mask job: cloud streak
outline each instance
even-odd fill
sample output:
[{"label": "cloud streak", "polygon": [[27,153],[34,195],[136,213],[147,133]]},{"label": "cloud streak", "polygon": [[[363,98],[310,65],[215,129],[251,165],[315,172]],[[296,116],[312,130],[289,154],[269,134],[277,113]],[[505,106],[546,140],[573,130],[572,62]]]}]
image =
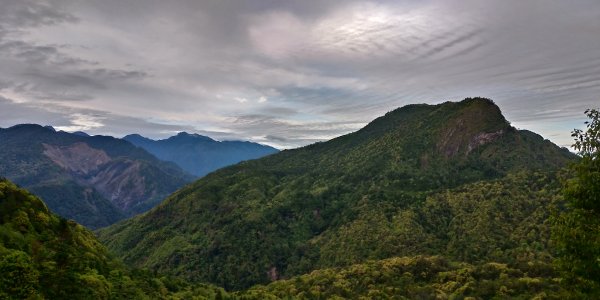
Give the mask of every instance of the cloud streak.
[{"label": "cloud streak", "polygon": [[119,136],[135,132],[160,139],[179,130],[207,133],[218,139],[250,139],[284,148],[296,147],[352,131],[390,110],[409,103],[437,103],[474,96],[492,97],[515,125],[537,131],[558,144],[569,145],[571,128],[581,126],[584,108],[598,106],[600,87],[600,4],[594,0],[560,1],[443,1],[205,1],[180,0],[167,3],[130,0],[106,0],[101,2],[10,0],[0,0],[0,97],[0,126],[5,127],[20,122],[51,124],[67,130],[82,130]]}]

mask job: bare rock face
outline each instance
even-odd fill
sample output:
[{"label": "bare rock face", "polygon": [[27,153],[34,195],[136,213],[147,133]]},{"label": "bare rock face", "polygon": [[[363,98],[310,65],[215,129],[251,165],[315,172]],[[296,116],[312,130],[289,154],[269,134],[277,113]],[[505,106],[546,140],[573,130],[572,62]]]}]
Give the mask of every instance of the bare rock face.
[{"label": "bare rock face", "polygon": [[467,149],[466,154],[468,154],[473,150],[480,146],[482,146],[495,140],[501,136],[504,132],[504,130],[497,130],[499,131],[488,133],[480,133],[473,137],[469,143]]},{"label": "bare rock face", "polygon": [[71,172],[82,175],[86,175],[98,170],[98,167],[112,160],[103,150],[91,148],[87,143],[79,142],[68,146],[55,146],[44,143],[43,145],[45,149],[43,153],[59,166]]},{"label": "bare rock face", "polygon": [[480,100],[478,101],[463,102],[464,107],[448,116],[443,129],[438,134],[437,141],[437,149],[444,157],[448,158],[455,157],[459,155],[467,155],[477,148],[498,139],[510,129],[510,125],[502,115],[498,107],[491,101]]},{"label": "bare rock face", "polygon": [[141,162],[130,160],[121,160],[111,162],[104,166],[96,173],[85,181],[94,186],[102,195],[118,207],[125,211],[138,204],[146,198],[146,192],[147,194],[145,179],[142,175],[141,166]]},{"label": "bare rock face", "polygon": [[156,191],[152,190],[147,190],[147,186],[141,168],[143,163],[135,160],[119,158],[113,159],[103,150],[92,148],[87,143],[80,142],[65,146],[57,146],[43,143],[45,149],[43,153],[57,165],[69,172],[79,183],[94,189],[116,206],[123,211],[126,212],[145,201],[156,196]]}]

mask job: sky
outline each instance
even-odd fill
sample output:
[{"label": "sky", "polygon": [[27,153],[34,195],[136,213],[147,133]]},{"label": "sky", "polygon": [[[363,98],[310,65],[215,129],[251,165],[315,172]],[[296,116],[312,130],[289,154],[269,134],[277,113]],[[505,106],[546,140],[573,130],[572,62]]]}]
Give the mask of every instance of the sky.
[{"label": "sky", "polygon": [[571,130],[584,127],[584,109],[600,107],[600,0],[507,0],[319,1],[241,0],[167,1],[145,0],[0,0],[0,128],[25,123],[51,125],[58,129],[116,136],[137,133],[153,138],[164,138],[182,131],[204,134],[219,140],[249,140],[282,148],[292,148],[328,139],[360,129],[373,119],[401,106],[412,103],[439,103],[479,96],[493,99],[513,126],[534,131],[561,146],[572,144]]}]

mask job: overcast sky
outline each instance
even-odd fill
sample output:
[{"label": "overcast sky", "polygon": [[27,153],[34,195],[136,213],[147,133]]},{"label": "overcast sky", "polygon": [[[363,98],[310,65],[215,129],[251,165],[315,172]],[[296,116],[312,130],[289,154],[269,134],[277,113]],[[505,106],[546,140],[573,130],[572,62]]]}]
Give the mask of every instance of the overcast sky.
[{"label": "overcast sky", "polygon": [[535,131],[563,147],[571,144],[570,130],[583,125],[585,108],[600,107],[600,0],[538,1],[447,1],[306,1],[225,1],[194,1],[112,0],[82,1],[0,0],[0,128],[22,123],[38,123],[69,131],[82,130],[92,134],[123,135],[136,132],[153,138],[163,138],[181,131],[195,132],[219,139],[245,139],[286,149],[328,139],[356,130],[386,112],[409,103],[437,103],[482,95],[494,100],[514,126]]}]

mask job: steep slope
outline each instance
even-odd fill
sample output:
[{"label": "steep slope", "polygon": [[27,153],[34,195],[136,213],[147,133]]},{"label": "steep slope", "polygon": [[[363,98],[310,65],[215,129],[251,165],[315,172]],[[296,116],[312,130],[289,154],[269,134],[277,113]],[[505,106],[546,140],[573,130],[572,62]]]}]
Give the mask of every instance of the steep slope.
[{"label": "steep slope", "polygon": [[246,160],[258,158],[278,152],[275,148],[251,142],[237,141],[216,141],[208,137],[196,134],[189,134],[185,132],[181,132],[175,136],[161,140],[154,140],[146,138],[136,134],[125,136],[123,139],[146,150],[160,159],[173,162],[186,171],[200,177],[220,168],[227,166]]},{"label": "steep slope", "polygon": [[[7,299],[180,299],[172,296],[177,292],[184,293],[192,288],[184,282],[138,270],[129,270],[109,255],[105,247],[97,240],[93,234],[82,226],[51,213],[43,201],[4,179],[0,179],[0,299]],[[221,290],[210,286],[200,285],[193,288],[198,299],[213,299]]]},{"label": "steep slope", "polygon": [[456,103],[448,102],[438,105],[408,105],[375,120],[361,130],[332,140],[242,163],[212,173],[175,193],[159,206],[145,214],[101,230],[100,239],[128,263],[185,276],[194,280],[209,281],[228,288],[238,289],[327,267],[348,265],[372,259],[421,254],[444,255],[452,259],[474,262],[494,260],[515,263],[532,259],[548,260],[551,255],[546,252],[547,229],[544,224],[550,204],[555,201],[556,182],[554,171],[574,159],[574,155],[537,135],[512,128],[492,101],[475,97]]},{"label": "steep slope", "polygon": [[102,227],[113,223],[125,217],[142,212],[154,206],[170,193],[190,181],[192,177],[173,164],[161,161],[145,151],[125,141],[105,136],[88,136],[55,131],[51,128],[34,125],[19,125],[6,129],[0,129],[0,174],[29,189],[43,198],[52,210],[64,217],[73,219],[92,228]]},{"label": "steep slope", "polygon": [[[76,288],[76,281],[83,283],[87,275],[91,281],[95,275],[86,268],[102,271],[106,270],[110,263],[106,249],[97,241],[92,233],[72,221],[68,221],[50,213],[45,204],[40,200],[26,191],[18,188],[6,180],[0,180],[0,236],[1,278],[0,298],[9,296],[25,299],[26,295],[41,294],[43,290],[48,292],[47,297],[52,298],[64,298],[71,293],[80,294],[71,289]],[[68,256],[76,256],[78,260],[68,260]]]}]

